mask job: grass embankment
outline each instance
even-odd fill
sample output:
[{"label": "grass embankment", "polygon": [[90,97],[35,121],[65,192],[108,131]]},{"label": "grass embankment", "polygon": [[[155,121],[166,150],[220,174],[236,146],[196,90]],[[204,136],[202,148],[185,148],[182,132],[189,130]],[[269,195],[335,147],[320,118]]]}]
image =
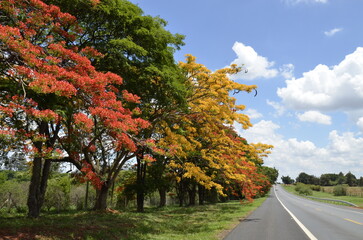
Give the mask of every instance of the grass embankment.
[{"label": "grass embankment", "polygon": [[[331,193],[319,191],[313,191],[313,194],[309,196],[311,196],[319,198],[325,198],[337,200],[341,200],[353,203],[354,204],[361,208],[363,208],[363,199],[362,197],[352,196],[335,196]],[[295,186],[291,185],[283,185],[284,189],[294,194],[299,195],[298,192],[295,191]],[[331,203],[341,205],[341,203],[337,203],[329,201],[329,203]]]},{"label": "grass embankment", "polygon": [[0,239],[90,239],[134,239],[143,240],[150,239],[197,240],[208,240],[221,238],[223,232],[234,227],[238,223],[240,219],[246,216],[252,211],[262,204],[266,198],[260,198],[251,203],[242,204],[238,201],[231,201],[227,203],[219,203],[214,205],[210,205],[190,207],[181,207],[152,208],[146,209],[146,213],[108,211],[110,212],[71,212],[56,214],[47,214],[38,219],[33,220],[25,218],[24,216],[12,216],[0,217]]}]

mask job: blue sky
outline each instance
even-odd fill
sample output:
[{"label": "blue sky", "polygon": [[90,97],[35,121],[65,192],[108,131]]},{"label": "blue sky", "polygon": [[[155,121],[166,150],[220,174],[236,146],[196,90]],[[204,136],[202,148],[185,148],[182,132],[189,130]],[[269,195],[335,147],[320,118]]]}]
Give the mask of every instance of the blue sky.
[{"label": "blue sky", "polygon": [[278,168],[280,175],[288,175],[295,178],[301,171],[319,176],[323,173],[353,172],[357,177],[363,176],[363,16],[363,1],[359,0],[188,0],[181,1],[162,0],[130,0],[141,8],[146,15],[159,16],[168,22],[167,29],[173,33],[186,35],[185,46],[174,55],[177,61],[183,60],[185,54],[191,54],[197,57],[197,61],[212,70],[222,68],[232,63],[243,64],[249,71],[236,76],[233,79],[241,83],[258,85],[258,95],[240,93],[237,97],[238,103],[246,105],[245,113],[249,115],[254,126],[247,130],[243,130],[236,124],[237,131],[250,142],[261,142],[275,145],[273,152],[265,161],[266,165]]}]

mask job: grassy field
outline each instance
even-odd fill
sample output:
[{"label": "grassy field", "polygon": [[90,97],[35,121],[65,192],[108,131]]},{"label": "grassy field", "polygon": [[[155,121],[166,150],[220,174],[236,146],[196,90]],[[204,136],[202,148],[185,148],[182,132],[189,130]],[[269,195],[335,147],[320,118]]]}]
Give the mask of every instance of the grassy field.
[{"label": "grassy field", "polygon": [[47,214],[38,219],[32,220],[20,215],[16,216],[12,215],[4,216],[0,216],[0,239],[90,239],[136,239],[140,240],[153,239],[157,240],[168,239],[179,240],[183,239],[188,240],[205,240],[220,239],[244,217],[263,203],[266,198],[260,198],[251,203],[246,203],[242,204],[238,201],[231,201],[227,203],[219,203],[214,205],[210,205],[190,207],[168,207],[160,209],[156,208],[148,208],[145,213],[111,211],[105,212],[70,212],[58,214]]},{"label": "grassy field", "polygon": [[[326,198],[340,200],[351,202],[359,207],[363,208],[363,199],[362,197],[352,196],[335,196],[331,193],[327,192],[315,191],[313,191],[313,195],[311,195],[311,196],[319,198]],[[295,186],[291,185],[283,185],[286,190],[297,195],[300,195],[294,190]],[[329,203],[333,203],[335,202],[331,202]]]}]

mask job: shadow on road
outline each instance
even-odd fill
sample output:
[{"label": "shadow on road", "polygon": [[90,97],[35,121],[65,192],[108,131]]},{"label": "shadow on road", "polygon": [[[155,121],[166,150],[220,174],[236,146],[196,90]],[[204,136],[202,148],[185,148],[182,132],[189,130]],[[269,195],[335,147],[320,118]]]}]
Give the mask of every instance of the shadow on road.
[{"label": "shadow on road", "polygon": [[262,219],[258,218],[248,218],[241,221],[242,222],[258,222]]}]

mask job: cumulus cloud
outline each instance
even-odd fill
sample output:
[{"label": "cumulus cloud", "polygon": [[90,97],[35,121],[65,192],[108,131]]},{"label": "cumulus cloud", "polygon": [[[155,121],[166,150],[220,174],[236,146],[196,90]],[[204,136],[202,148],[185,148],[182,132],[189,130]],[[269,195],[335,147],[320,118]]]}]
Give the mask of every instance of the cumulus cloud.
[{"label": "cumulus cloud", "polygon": [[324,34],[329,37],[330,37],[343,30],[342,28],[335,28],[328,31],[325,31]]},{"label": "cumulus cloud", "polygon": [[286,87],[282,88],[278,88],[277,92],[278,96],[282,98],[282,102],[288,107],[297,110],[314,110],[323,111],[342,110],[346,111],[359,110],[363,110],[363,47],[358,47],[354,52],[346,56],[344,60],[337,65],[331,67],[321,64],[317,65],[314,69],[308,72],[305,72],[301,78],[286,80]]},{"label": "cumulus cloud", "polygon": [[327,115],[321,113],[317,111],[308,111],[302,114],[297,114],[297,116],[300,121],[308,122],[321,123],[319,124],[331,125],[331,117]]},{"label": "cumulus cloud", "polygon": [[247,69],[247,73],[243,72],[233,76],[234,79],[240,78],[250,80],[258,78],[270,78],[274,77],[278,75],[278,70],[272,67],[274,66],[274,62],[270,62],[267,58],[259,55],[251,46],[247,46],[239,42],[235,42],[232,48],[235,53],[236,53],[237,57],[231,64],[236,64],[239,66],[244,66],[245,69]]},{"label": "cumulus cloud", "polygon": [[279,170],[280,176],[285,175],[295,178],[301,172],[305,172],[309,174],[313,174],[319,176],[323,173],[338,173],[341,171],[345,173],[349,171],[359,177],[363,171],[363,150],[361,147],[363,143],[363,138],[357,136],[350,132],[340,134],[335,130],[330,132],[328,137],[329,143],[324,147],[317,147],[312,141],[304,141],[294,138],[287,139],[278,133],[280,126],[271,121],[261,120],[252,127],[246,130],[237,124],[234,126],[240,135],[247,139],[248,142],[253,143],[261,142],[274,145],[274,148],[268,158],[264,159],[267,166],[275,167]]},{"label": "cumulus cloud", "polygon": [[255,109],[252,109],[250,108],[245,111],[243,113],[249,116],[250,119],[255,119],[263,117],[263,115]]}]

